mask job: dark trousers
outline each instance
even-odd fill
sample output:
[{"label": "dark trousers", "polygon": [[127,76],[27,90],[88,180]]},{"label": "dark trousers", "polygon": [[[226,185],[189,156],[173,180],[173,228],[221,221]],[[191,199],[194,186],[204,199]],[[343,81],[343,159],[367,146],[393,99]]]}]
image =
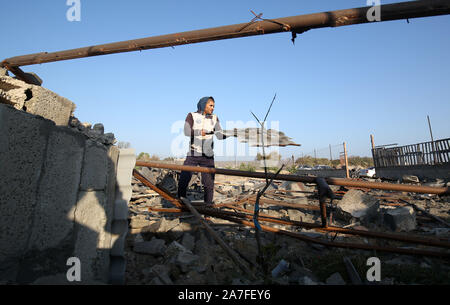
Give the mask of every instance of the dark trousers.
[{"label": "dark trousers", "polygon": [[[214,182],[215,174],[201,173],[201,180],[204,187],[205,192],[204,197],[204,202],[207,204],[212,204],[213,200],[214,192]],[[187,157],[183,165],[192,166],[197,166],[214,168],[214,157],[198,156],[187,156]],[[192,176],[192,172],[182,171],[180,177],[178,187],[178,197],[186,197],[187,188]]]}]

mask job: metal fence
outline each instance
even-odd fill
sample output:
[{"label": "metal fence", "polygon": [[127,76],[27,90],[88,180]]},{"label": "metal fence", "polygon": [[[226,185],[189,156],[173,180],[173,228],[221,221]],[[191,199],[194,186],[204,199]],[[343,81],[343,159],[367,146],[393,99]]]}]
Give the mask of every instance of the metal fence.
[{"label": "metal fence", "polygon": [[387,148],[382,147],[373,149],[372,153],[375,167],[409,166],[420,165],[433,165],[450,163],[450,138],[439,140],[397,147]]}]

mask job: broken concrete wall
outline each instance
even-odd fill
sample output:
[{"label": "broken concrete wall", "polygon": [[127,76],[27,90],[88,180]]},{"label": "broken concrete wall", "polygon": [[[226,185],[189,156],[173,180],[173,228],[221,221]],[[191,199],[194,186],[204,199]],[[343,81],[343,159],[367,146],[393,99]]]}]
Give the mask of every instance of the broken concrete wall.
[{"label": "broken concrete wall", "polygon": [[400,180],[405,175],[412,175],[417,176],[420,180],[427,179],[437,179],[435,178],[444,179],[450,179],[450,162],[445,164],[437,165],[423,165],[407,166],[385,167],[376,167],[376,176],[382,178],[396,179]]},{"label": "broken concrete wall", "polygon": [[[115,146],[102,144],[93,140],[77,130],[62,126],[40,116],[21,111],[10,105],[0,104],[0,283],[44,283],[57,284],[53,281],[61,281],[67,285],[66,273],[71,266],[67,265],[68,258],[79,257],[81,264],[81,283],[120,283],[125,276],[124,266],[116,262],[124,256],[119,250],[124,245],[117,242],[126,233],[126,227],[114,225],[125,217],[123,205],[127,203],[130,195],[125,194],[127,182],[131,189],[131,173],[134,163],[128,150],[122,152]],[[119,209],[118,199],[121,204]]]}]

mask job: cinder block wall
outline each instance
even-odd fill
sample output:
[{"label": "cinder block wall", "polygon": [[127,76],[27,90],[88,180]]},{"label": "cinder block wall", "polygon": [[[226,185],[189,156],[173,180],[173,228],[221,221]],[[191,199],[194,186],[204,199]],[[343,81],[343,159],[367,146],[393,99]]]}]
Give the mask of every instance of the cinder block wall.
[{"label": "cinder block wall", "polygon": [[70,284],[65,276],[70,267],[66,264],[70,257],[79,257],[81,264],[81,284],[102,283],[111,283],[120,284],[124,282],[125,262],[123,255],[124,241],[127,230],[127,205],[131,195],[131,175],[135,162],[134,150],[119,150],[116,146],[104,145],[89,138],[85,135],[64,126],[57,126],[54,121],[16,109],[12,106],[0,104],[0,283]]}]

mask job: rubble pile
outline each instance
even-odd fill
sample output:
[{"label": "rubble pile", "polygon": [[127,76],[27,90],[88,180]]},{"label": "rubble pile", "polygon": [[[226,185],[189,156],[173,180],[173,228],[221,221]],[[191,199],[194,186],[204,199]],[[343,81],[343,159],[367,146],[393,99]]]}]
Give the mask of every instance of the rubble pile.
[{"label": "rubble pile", "polygon": [[[365,280],[367,269],[366,260],[375,255],[384,263],[381,284],[404,284],[427,283],[427,276],[419,277],[411,276],[411,272],[419,272],[444,283],[450,281],[450,266],[447,261],[437,258],[377,252],[353,249],[334,248],[311,242],[306,242],[286,236],[269,232],[261,232],[262,251],[267,271],[264,276],[260,271],[258,280],[252,280],[248,274],[244,274],[223,249],[214,240],[199,221],[189,212],[174,213],[149,211],[149,207],[159,209],[175,208],[172,204],[133,178],[133,194],[129,208],[129,231],[126,248],[128,284],[200,284],[236,284],[240,285],[263,284],[298,285],[339,285],[352,284],[352,278],[345,267],[344,260],[352,261],[364,283],[369,283]],[[450,220],[449,197],[340,187],[330,185],[336,196],[331,209],[333,226],[381,232],[402,232],[450,240],[450,229],[413,207],[413,205],[446,221]],[[302,204],[313,207],[319,206],[315,184],[307,184],[296,182],[274,182],[262,197],[270,203],[260,202],[260,214],[282,219],[320,224],[320,210],[294,207],[291,204]],[[258,262],[258,248],[254,229],[215,217],[205,217],[208,223],[231,248],[254,270],[262,270]],[[235,202],[246,197],[250,198],[238,206],[253,213],[255,201],[251,199],[265,184],[264,180],[245,178],[226,177],[215,183],[215,205]],[[391,246],[405,246],[405,243],[359,236],[321,232],[298,227],[263,222],[267,226],[300,233],[312,238],[333,241]],[[178,173],[168,170],[146,169],[147,174],[151,174],[158,184],[175,196],[177,185]],[[193,175],[188,192],[188,197],[194,205],[201,206],[203,197],[200,175]],[[221,205],[220,210],[237,212],[231,208]],[[273,202],[283,202],[286,206],[269,204]],[[404,198],[411,206],[399,200]]]},{"label": "rubble pile", "polygon": [[73,115],[76,108],[75,104],[69,100],[43,87],[26,83],[16,78],[10,77],[6,69],[0,67],[0,103],[8,105],[18,110],[43,117],[54,122],[58,126],[66,126],[75,131],[80,132],[89,138],[105,145],[114,145],[116,141],[113,133],[104,133],[104,128],[103,124],[96,124],[92,127],[91,123],[82,123]]},{"label": "rubble pile", "polygon": [[104,125],[100,123],[93,125],[89,123],[81,123],[76,117],[72,116],[69,119],[69,127],[73,130],[75,130],[82,133],[91,139],[97,142],[100,142],[105,145],[113,145],[117,142],[113,133],[104,133]]}]

